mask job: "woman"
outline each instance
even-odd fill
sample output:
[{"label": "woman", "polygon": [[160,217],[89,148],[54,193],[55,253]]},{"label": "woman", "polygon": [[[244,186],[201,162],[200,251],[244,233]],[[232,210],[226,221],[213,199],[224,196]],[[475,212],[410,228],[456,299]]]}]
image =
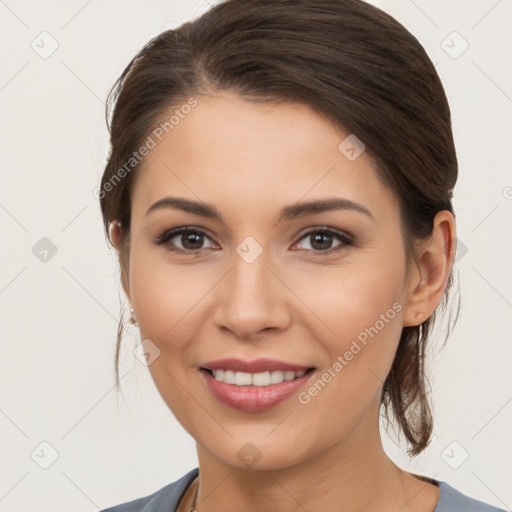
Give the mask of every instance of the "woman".
[{"label": "woman", "polygon": [[[392,17],[359,0],[227,0],[194,21],[165,32],[148,43],[127,67],[111,92],[111,150],[99,194],[106,233],[118,252],[123,286],[139,329],[149,370],[164,402],[197,443],[199,467],[150,496],[107,509],[111,512],[316,510],[431,512],[500,510],[462,494],[445,482],[403,471],[389,459],[383,448],[379,430],[379,411],[391,412],[415,456],[428,446],[434,425],[426,393],[425,354],[435,315],[444,311],[451,284],[456,235],[451,198],[458,174],[448,103],[438,75],[420,43]],[[121,339],[119,333],[116,355],[116,373]]]}]

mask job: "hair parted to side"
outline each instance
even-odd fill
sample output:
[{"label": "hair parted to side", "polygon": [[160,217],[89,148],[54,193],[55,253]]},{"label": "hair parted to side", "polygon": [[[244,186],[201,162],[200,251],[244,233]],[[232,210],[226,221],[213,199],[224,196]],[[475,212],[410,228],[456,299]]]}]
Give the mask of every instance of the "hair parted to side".
[{"label": "hair parted to side", "polygon": [[[224,0],[193,21],[166,31],[149,41],[127,66],[110,91],[106,111],[110,135],[110,153],[101,181],[100,203],[107,240],[112,243],[109,230],[111,222],[120,222],[122,231],[119,258],[122,280],[128,271],[132,189],[143,160],[126,173],[126,164],[148,136],[175,108],[203,95],[225,91],[235,93],[250,102],[294,102],[307,105],[345,131],[354,134],[363,142],[380,178],[394,191],[399,202],[406,250],[409,261],[414,261],[414,240],[427,238],[432,234],[434,216],[441,210],[453,211],[451,202],[458,171],[449,106],[442,84],[432,63],[418,40],[390,15],[360,0]],[[451,270],[442,303],[433,315],[417,327],[404,327],[391,370],[383,386],[381,401],[388,421],[390,408],[410,446],[408,454],[415,457],[428,446],[433,430],[433,421],[427,393],[428,380],[425,369],[425,355],[436,314],[446,308],[454,276]],[[115,378],[119,390],[119,357],[124,320],[121,313],[115,355]]]}]

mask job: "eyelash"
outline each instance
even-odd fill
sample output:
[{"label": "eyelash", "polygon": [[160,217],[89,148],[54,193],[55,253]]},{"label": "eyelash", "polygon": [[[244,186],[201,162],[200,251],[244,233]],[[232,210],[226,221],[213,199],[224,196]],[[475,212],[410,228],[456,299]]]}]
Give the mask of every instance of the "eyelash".
[{"label": "eyelash", "polygon": [[[307,251],[311,251],[316,255],[324,255],[336,253],[349,246],[354,246],[355,244],[351,236],[343,232],[326,227],[311,230],[305,233],[300,237],[299,242],[307,237],[318,233],[331,235],[339,239],[342,243],[336,248],[324,251],[306,250]],[[187,226],[165,231],[158,238],[152,242],[156,245],[163,245],[173,238],[181,234],[188,233],[201,234],[208,238],[210,238],[205,232],[200,229],[194,228],[190,226]],[[190,250],[174,247],[169,244],[167,250],[175,252],[194,254],[200,253],[206,249]]]}]

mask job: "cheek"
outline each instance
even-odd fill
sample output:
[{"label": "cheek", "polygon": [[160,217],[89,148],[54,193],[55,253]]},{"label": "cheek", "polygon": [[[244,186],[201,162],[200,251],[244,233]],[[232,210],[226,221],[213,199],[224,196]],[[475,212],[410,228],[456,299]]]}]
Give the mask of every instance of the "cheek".
[{"label": "cheek", "polygon": [[[209,270],[200,265],[194,266],[181,265],[170,263],[159,250],[134,247],[131,257],[130,280],[130,289],[132,297],[132,302],[137,313],[137,318],[142,334],[147,338],[154,339],[161,344],[172,339],[172,350],[181,348],[180,340],[187,340],[186,331],[195,324],[194,318],[200,309],[201,299],[205,297],[216,281]],[[161,351],[167,347],[160,347]]]},{"label": "cheek", "polygon": [[[335,273],[323,282],[318,275],[315,282],[325,286],[316,288],[314,293],[309,295],[308,303],[330,330],[325,330],[328,334],[316,338],[329,356],[325,366],[319,372],[317,379],[296,398],[307,413],[303,415],[306,430],[317,431],[331,424],[333,435],[346,435],[369,409],[378,408],[381,388],[391,368],[402,330],[401,280],[392,274],[385,276],[379,272],[373,273],[368,267],[365,273],[359,274],[354,267],[347,273]],[[320,325],[320,321],[315,321],[315,325]]]},{"label": "cheek", "polygon": [[311,319],[316,318],[315,324],[318,328],[318,333],[325,333],[325,339],[338,339],[340,343],[357,337],[364,338],[364,333],[375,324],[383,336],[389,334],[392,339],[401,332],[401,315],[403,296],[403,286],[404,270],[400,264],[390,263],[381,260],[373,262],[368,261],[330,267],[312,267],[306,272],[297,273],[294,281],[294,291],[308,307],[303,309]]},{"label": "cheek", "polygon": [[[332,415],[339,415],[345,407],[351,407],[355,411],[360,405],[363,409],[379,395],[379,390],[391,368],[402,330],[403,292],[403,281],[405,274],[405,258],[400,262],[400,253],[386,259],[382,256],[372,261],[359,259],[353,263],[328,269],[324,267],[312,268],[297,281],[294,290],[304,300],[312,314],[307,313],[305,325],[310,327],[312,339],[316,339],[328,356],[325,367],[320,373],[327,383],[324,390],[321,383],[304,396],[304,403],[311,399],[313,408],[320,407],[317,413],[321,415],[321,403],[331,403],[333,407]],[[308,421],[315,421],[313,414]]]},{"label": "cheek", "polygon": [[186,426],[190,420],[191,411],[190,394],[185,391],[189,388],[184,384],[191,376],[190,340],[196,337],[201,324],[197,316],[201,309],[201,300],[212,287],[215,281],[210,271],[198,271],[200,265],[195,268],[168,263],[159,251],[153,249],[145,250],[134,245],[131,256],[130,281],[130,290],[140,332],[140,340],[149,340],[157,347],[158,351],[150,344],[150,354],[159,354],[148,364],[148,369],[159,393],[166,404],[181,423]]}]

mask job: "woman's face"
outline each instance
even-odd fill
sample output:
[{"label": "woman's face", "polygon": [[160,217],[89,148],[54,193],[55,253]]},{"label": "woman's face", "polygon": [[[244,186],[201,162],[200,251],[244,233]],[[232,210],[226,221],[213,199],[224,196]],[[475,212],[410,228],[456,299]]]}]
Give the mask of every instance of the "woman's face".
[{"label": "woman's face", "polygon": [[[345,140],[349,133],[343,133],[308,107],[292,104],[276,106],[251,103],[227,94],[216,97],[198,97],[196,106],[156,142],[145,159],[132,196],[131,240],[127,291],[149,356],[149,369],[162,398],[186,430],[194,437],[201,448],[222,463],[243,468],[257,462],[258,468],[273,469],[290,466],[336,446],[351,450],[378,430],[379,395],[397,349],[410,290],[397,200],[377,176],[366,153]],[[265,358],[278,363],[253,369],[262,374],[250,388],[229,384],[229,377],[242,384],[251,372],[223,375],[228,383],[215,380],[204,368],[209,362],[229,358],[248,362]],[[173,197],[199,204],[195,212],[169,206],[149,208],[160,200]],[[300,378],[276,384],[286,376],[284,363],[314,369]],[[337,209],[301,208],[305,203],[342,199]],[[191,232],[168,235],[159,246],[155,242],[166,232],[188,226]],[[207,204],[222,217],[200,215],[197,210]]]}]

